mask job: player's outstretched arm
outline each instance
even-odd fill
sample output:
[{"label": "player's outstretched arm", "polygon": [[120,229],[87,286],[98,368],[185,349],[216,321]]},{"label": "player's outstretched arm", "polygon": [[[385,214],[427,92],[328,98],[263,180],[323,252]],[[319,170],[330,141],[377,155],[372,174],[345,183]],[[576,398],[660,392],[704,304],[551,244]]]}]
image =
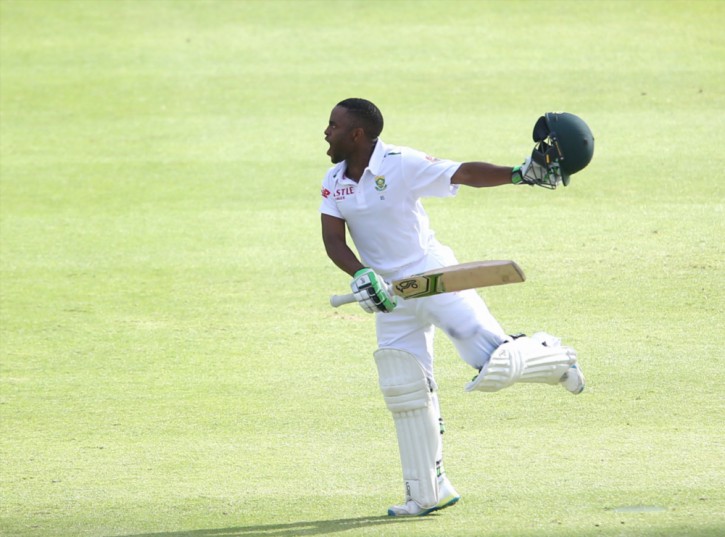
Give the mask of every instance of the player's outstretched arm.
[{"label": "player's outstretched arm", "polygon": [[512,176],[513,168],[482,162],[466,162],[461,164],[450,180],[452,184],[464,185],[477,188],[498,186],[508,184],[512,184]]},{"label": "player's outstretched arm", "polygon": [[469,186],[477,188],[498,186],[508,184],[520,184],[535,185],[553,189],[557,187],[562,181],[562,176],[559,170],[559,166],[556,162],[547,167],[539,164],[529,157],[519,166],[513,168],[481,162],[469,162],[463,163],[451,178],[451,183]]}]

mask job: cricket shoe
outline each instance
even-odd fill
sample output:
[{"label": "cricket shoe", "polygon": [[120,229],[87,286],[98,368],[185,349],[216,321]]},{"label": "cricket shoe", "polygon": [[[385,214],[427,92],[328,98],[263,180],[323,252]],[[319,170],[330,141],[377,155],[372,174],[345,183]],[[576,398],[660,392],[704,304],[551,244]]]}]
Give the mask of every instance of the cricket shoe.
[{"label": "cricket shoe", "polygon": [[577,363],[574,363],[562,377],[560,381],[559,381],[562,386],[573,394],[576,395],[580,394],[585,388],[585,380],[582,372]]},{"label": "cricket shoe", "polygon": [[388,511],[388,516],[425,516],[435,511],[440,510],[453,505],[460,500],[460,496],[453,487],[448,478],[444,475],[439,478],[439,502],[431,508],[423,508],[413,500],[409,500],[403,505],[390,507]]}]

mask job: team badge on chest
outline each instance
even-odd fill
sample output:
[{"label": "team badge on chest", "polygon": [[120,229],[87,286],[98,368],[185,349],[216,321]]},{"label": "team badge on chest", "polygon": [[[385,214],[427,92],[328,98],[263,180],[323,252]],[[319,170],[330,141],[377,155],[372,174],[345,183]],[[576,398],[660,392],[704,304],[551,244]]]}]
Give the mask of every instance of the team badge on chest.
[{"label": "team badge on chest", "polygon": [[384,176],[378,176],[374,178],[375,184],[375,189],[380,192],[386,190],[387,186],[386,181]]}]

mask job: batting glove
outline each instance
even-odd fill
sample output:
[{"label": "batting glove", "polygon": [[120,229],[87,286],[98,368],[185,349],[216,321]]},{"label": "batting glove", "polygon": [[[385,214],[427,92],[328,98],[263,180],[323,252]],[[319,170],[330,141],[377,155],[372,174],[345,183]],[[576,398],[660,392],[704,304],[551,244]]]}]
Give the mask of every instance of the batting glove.
[{"label": "batting glove", "polygon": [[370,268],[363,268],[356,272],[351,283],[351,288],[358,303],[368,313],[384,312],[385,313],[390,312],[397,306],[397,298],[392,292],[392,288],[383,278]]},{"label": "batting glove", "polygon": [[540,164],[531,159],[531,157],[527,157],[523,164],[514,168],[512,172],[512,183],[519,184],[535,185],[551,189],[555,189],[563,180],[558,162],[553,162],[547,167]]}]

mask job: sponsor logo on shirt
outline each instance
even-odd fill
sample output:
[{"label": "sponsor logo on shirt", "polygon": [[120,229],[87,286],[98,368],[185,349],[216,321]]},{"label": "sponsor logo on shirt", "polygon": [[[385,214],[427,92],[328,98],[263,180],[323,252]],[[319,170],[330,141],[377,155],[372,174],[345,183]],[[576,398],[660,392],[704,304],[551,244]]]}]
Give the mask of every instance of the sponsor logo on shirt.
[{"label": "sponsor logo on shirt", "polygon": [[427,160],[434,163],[440,161],[440,159],[436,157],[429,155],[427,155],[425,156],[426,160]]},{"label": "sponsor logo on shirt", "polygon": [[375,189],[380,192],[384,191],[387,187],[385,177],[383,176],[376,176],[374,182],[375,180]]},{"label": "sponsor logo on shirt", "polygon": [[321,190],[321,193],[322,197],[327,199],[329,196],[331,192],[327,189],[323,187]]},{"label": "sponsor logo on shirt", "polygon": [[355,191],[355,186],[347,186],[347,187],[335,189],[334,198],[337,202],[343,200],[350,195],[354,195]]}]

